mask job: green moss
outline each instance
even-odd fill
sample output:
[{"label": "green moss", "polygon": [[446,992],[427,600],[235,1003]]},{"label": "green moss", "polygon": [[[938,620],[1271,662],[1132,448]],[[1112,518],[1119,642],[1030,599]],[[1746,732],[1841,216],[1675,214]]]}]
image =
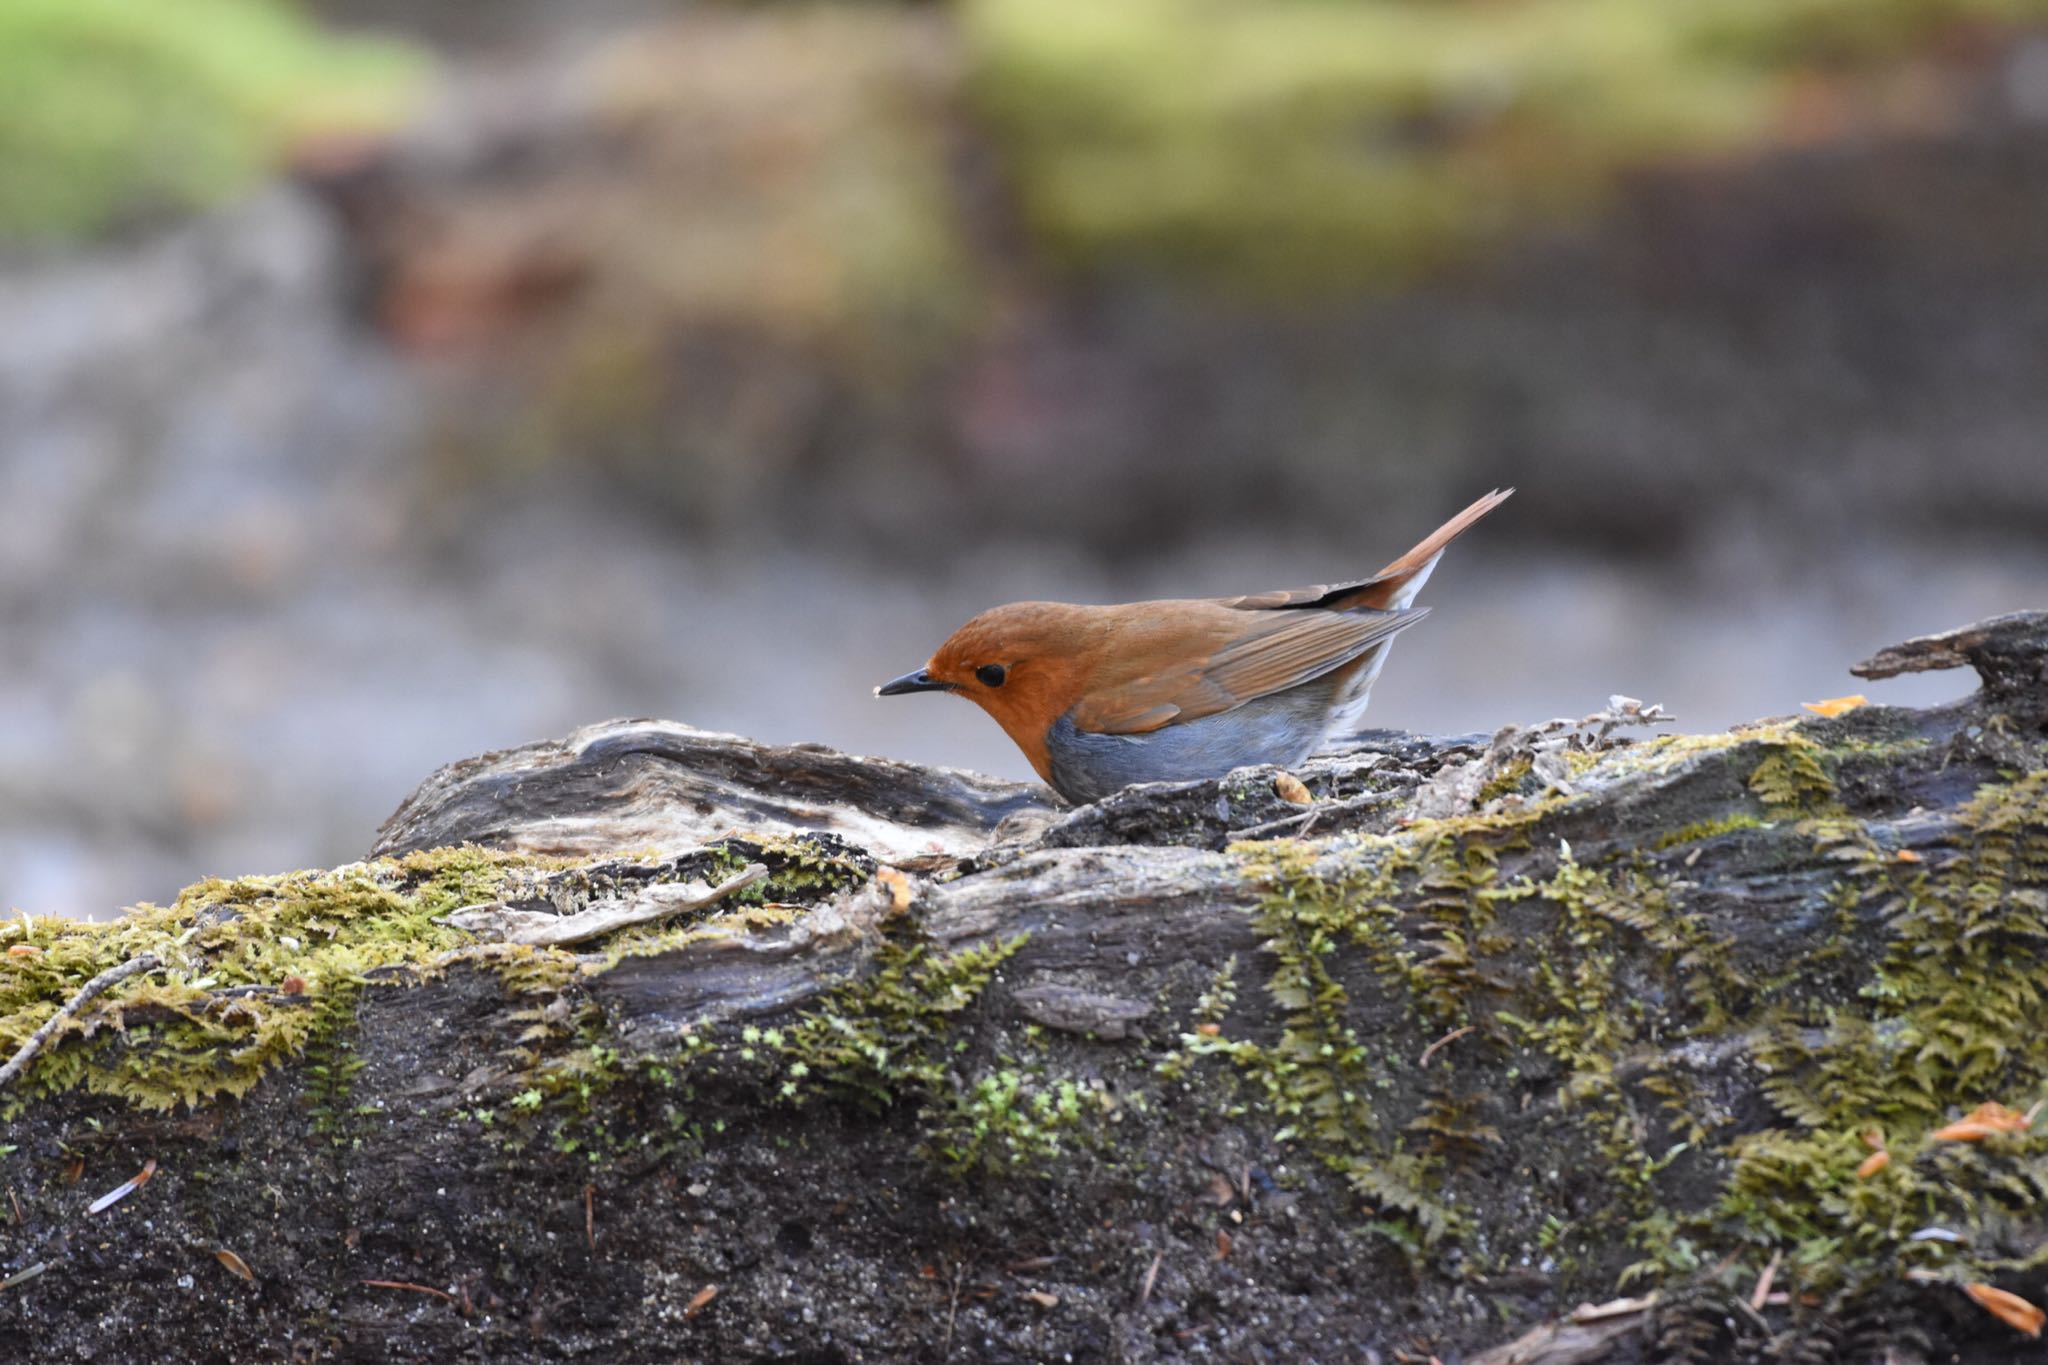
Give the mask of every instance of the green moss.
[{"label": "green moss", "polygon": [[[1472,1223],[1464,1208],[1489,1197],[1474,1181],[1502,1140],[1502,1092],[1525,1074],[1556,1073],[1559,1107],[1535,1149],[1523,1145],[1516,1158],[1569,1182],[1593,1155],[1608,1191],[1587,1217],[1548,1236],[1577,1245],[1620,1235],[1639,1247],[1659,1240],[1660,1177],[1686,1149],[1684,1141],[1653,1141],[1656,1094],[1635,1094],[1619,1077],[1623,1061],[1666,1041],[1674,1027],[1720,1023],[1747,986],[1731,963],[1731,948],[1682,903],[1681,889],[1632,857],[1586,867],[1561,846],[1554,861],[1529,846],[1529,821],[1478,816],[1417,824],[1394,836],[1351,840],[1335,849],[1283,842],[1239,846],[1247,877],[1264,888],[1255,915],[1273,965],[1265,989],[1286,1014],[1277,1040],[1232,1036],[1227,1015],[1235,994],[1234,974],[1205,991],[1193,1029],[1159,1069],[1164,1083],[1183,1084],[1204,1057],[1227,1060],[1245,1088],[1245,1107],[1277,1125],[1277,1137],[1302,1140],[1376,1212],[1380,1232],[1417,1254],[1466,1236]],[[1683,1004],[1654,1002],[1640,987],[1646,968],[1681,982]],[[1551,868],[1542,876],[1501,877],[1508,856]],[[1486,1228],[1495,1245],[1515,1232],[1513,1220],[1490,1209]],[[1524,1231],[1532,1246],[1543,1231],[1533,1222]]]},{"label": "green moss", "polygon": [[1789,728],[1772,733],[1765,743],[1766,753],[1748,777],[1748,785],[1773,819],[1797,819],[1805,816],[1826,814],[1835,809],[1836,786],[1829,771],[1826,751],[1810,737]]},{"label": "green moss", "polygon": [[[1461,1232],[1463,1219],[1434,1189],[1439,1158],[1430,1143],[1457,1119],[1444,1113],[1405,1132],[1377,1113],[1372,1094],[1412,1064],[1359,1029],[1348,991],[1331,970],[1331,958],[1346,947],[1364,952],[1381,980],[1421,989],[1445,1009],[1464,965],[1455,933],[1437,937],[1427,952],[1399,933],[1390,901],[1404,872],[1421,871],[1440,895],[1491,877],[1490,860],[1457,875],[1458,859],[1416,858],[1395,840],[1369,841],[1335,879],[1317,870],[1314,846],[1288,841],[1239,846],[1249,879],[1265,886],[1255,920],[1276,965],[1265,989],[1285,1013],[1282,1034],[1272,1043],[1228,1036],[1213,1020],[1181,1038],[1181,1050],[1160,1068],[1169,1084],[1186,1077],[1195,1058],[1225,1059],[1251,1088],[1257,1110],[1280,1125],[1276,1139],[1301,1138],[1383,1219],[1383,1229],[1402,1245],[1432,1246]],[[1227,1008],[1235,987],[1227,981],[1212,987],[1199,1012],[1213,1015]]]},{"label": "green moss", "polygon": [[114,921],[98,923],[23,917],[0,926],[0,944],[11,950],[0,961],[0,1050],[11,1053],[91,976],[145,952],[157,953],[168,966],[119,986],[67,1023],[6,1099],[16,1109],[25,1097],[77,1089],[116,1096],[145,1108],[165,1109],[245,1094],[269,1071],[349,1026],[358,992],[373,973],[433,971],[437,957],[466,939],[436,918],[484,897],[533,860],[466,847],[314,873],[203,882],[188,889],[169,909],[143,905]]},{"label": "green moss", "polygon": [[1651,843],[1652,849],[1660,851],[1706,841],[1735,833],[1764,828],[1766,823],[1753,814],[1746,812],[1734,812],[1729,814],[1699,821],[1659,835]]},{"label": "green moss", "polygon": [[1528,756],[1519,756],[1506,763],[1497,775],[1480,790],[1478,800],[1481,806],[1518,790],[1533,771],[1533,762]]},{"label": "green moss", "polygon": [[[1755,1051],[1771,1074],[1765,1090],[1793,1126],[1744,1136],[1730,1145],[1731,1175],[1717,1214],[1757,1244],[1787,1247],[1823,1288],[1855,1287],[1907,1264],[1937,1266],[1961,1276],[1988,1278],[2007,1265],[1998,1230],[2014,1214],[2039,1211],[2048,1195],[2048,1139],[2029,1131],[1974,1144],[1934,1142],[1930,1132],[1977,1103],[1995,1099],[2023,1109],[2048,1094],[2048,993],[2025,963],[2048,939],[2048,771],[1983,790],[1959,816],[1965,834],[1951,857],[1939,863],[1903,863],[1860,831],[1833,826],[1820,834],[1820,851],[1843,866],[1847,899],[1859,914],[1881,916],[1889,939],[1884,955],[1853,1000],[1816,1002],[1792,1012]],[[1871,1179],[1855,1176],[1869,1132],[1881,1134],[1892,1160]],[[1957,1234],[1958,1240],[1912,1240],[1912,1231],[1934,1224]]]},{"label": "green moss", "polygon": [[952,1090],[946,1107],[936,1111],[926,1148],[947,1168],[958,1175],[980,1170],[1007,1173],[1038,1168],[1064,1155],[1067,1138],[1087,1118],[1103,1111],[1097,1091],[1072,1077],[1050,1077],[1013,1065],[997,1067]]},{"label": "green moss", "polygon": [[995,971],[1024,942],[1021,937],[949,955],[939,955],[921,942],[888,941],[878,950],[873,972],[837,991],[776,1036],[772,1046],[787,1064],[779,1095],[796,1104],[821,1094],[871,1107],[887,1107],[903,1099],[922,1101],[948,1091],[954,1018],[977,1000]]},{"label": "green moss", "polygon": [[141,213],[188,210],[220,201],[275,167],[293,143],[313,134],[354,134],[388,126],[410,100],[418,60],[391,43],[323,35],[293,6],[266,0],[9,0],[0,13],[0,165],[0,235],[36,238],[92,234]]},{"label": "green moss", "polygon": [[1300,295],[1403,278],[1527,224],[1569,216],[1600,200],[1625,170],[1653,160],[1717,155],[1767,138],[1816,67],[1843,83],[1951,24],[2041,15],[2041,0],[1697,0],[1536,0],[1505,6],[1483,0],[1369,0],[1341,5],[1309,0],[972,0],[965,10],[978,104],[1008,151],[1025,210],[1048,251],[1071,268],[1142,264],[1259,292]]}]

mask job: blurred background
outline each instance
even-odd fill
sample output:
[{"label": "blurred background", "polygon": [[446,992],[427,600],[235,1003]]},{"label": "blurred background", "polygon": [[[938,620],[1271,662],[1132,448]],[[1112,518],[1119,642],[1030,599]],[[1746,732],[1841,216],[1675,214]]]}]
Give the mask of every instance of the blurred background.
[{"label": "blurred background", "polygon": [[[1374,699],[1374,724],[1452,733],[1593,710],[1615,691],[1666,704],[1688,728],[1719,727],[1860,688],[1845,666],[1893,640],[2048,601],[2048,0],[990,0],[687,4],[640,0],[0,0],[0,909],[99,916],[206,875],[328,864],[361,855],[383,815],[439,763],[625,714],[1028,776],[994,724],[954,699],[870,697],[976,609],[1004,601],[1233,593],[1369,573],[1490,486],[1522,490],[1449,555]],[[1971,679],[1936,675],[1868,688],[1880,700],[1921,703],[1967,691]]]}]

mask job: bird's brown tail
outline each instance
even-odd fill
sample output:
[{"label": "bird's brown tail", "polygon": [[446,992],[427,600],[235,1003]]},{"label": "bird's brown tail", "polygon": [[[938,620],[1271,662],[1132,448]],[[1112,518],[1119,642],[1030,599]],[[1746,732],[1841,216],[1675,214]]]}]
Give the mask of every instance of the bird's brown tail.
[{"label": "bird's brown tail", "polygon": [[1511,488],[1497,489],[1478,499],[1447,521],[1406,553],[1383,568],[1375,578],[1381,582],[1397,585],[1424,568],[1453,540],[1511,496],[1515,490]]},{"label": "bird's brown tail", "polygon": [[1515,489],[1498,489],[1476,500],[1370,579],[1330,590],[1313,604],[1338,610],[1365,608],[1380,610],[1406,606],[1422,585],[1417,579],[1426,573],[1449,543],[1481,518],[1505,501]]}]

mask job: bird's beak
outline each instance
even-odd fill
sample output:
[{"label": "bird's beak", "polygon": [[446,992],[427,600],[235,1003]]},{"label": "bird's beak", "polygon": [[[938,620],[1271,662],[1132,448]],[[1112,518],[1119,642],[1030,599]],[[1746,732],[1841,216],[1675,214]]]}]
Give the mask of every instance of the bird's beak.
[{"label": "bird's beak", "polygon": [[921,668],[878,686],[875,690],[875,696],[891,696],[915,692],[949,690],[949,684],[932,679],[925,669]]}]

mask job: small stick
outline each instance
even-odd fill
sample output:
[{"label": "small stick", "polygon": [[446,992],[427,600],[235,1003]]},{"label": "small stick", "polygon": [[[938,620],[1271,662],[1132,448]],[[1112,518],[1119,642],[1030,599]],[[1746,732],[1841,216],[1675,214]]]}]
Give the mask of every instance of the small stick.
[{"label": "small stick", "polygon": [[1782,1249],[1776,1249],[1761,1274],[1749,1301],[1752,1310],[1760,1311],[1769,1301],[1774,1280],[1782,1259]]},{"label": "small stick", "polygon": [[1137,1302],[1138,1307],[1143,1308],[1148,1302],[1164,1258],[1163,1249],[1156,1253],[1142,1279]]},{"label": "small stick", "polygon": [[377,1279],[365,1279],[361,1283],[369,1287],[407,1291],[434,1296],[447,1302],[451,1305],[458,1305],[455,1296],[443,1290],[417,1283]]},{"label": "small stick", "polygon": [[48,1020],[38,1028],[0,1070],[0,1088],[4,1088],[27,1066],[62,1025],[98,995],[133,976],[158,969],[163,963],[155,953],[144,953],[90,979]]},{"label": "small stick", "polygon": [[1418,1066],[1426,1064],[1437,1051],[1452,1042],[1473,1032],[1475,1025],[1466,1025],[1448,1033],[1429,1045],[1418,1058]]}]

